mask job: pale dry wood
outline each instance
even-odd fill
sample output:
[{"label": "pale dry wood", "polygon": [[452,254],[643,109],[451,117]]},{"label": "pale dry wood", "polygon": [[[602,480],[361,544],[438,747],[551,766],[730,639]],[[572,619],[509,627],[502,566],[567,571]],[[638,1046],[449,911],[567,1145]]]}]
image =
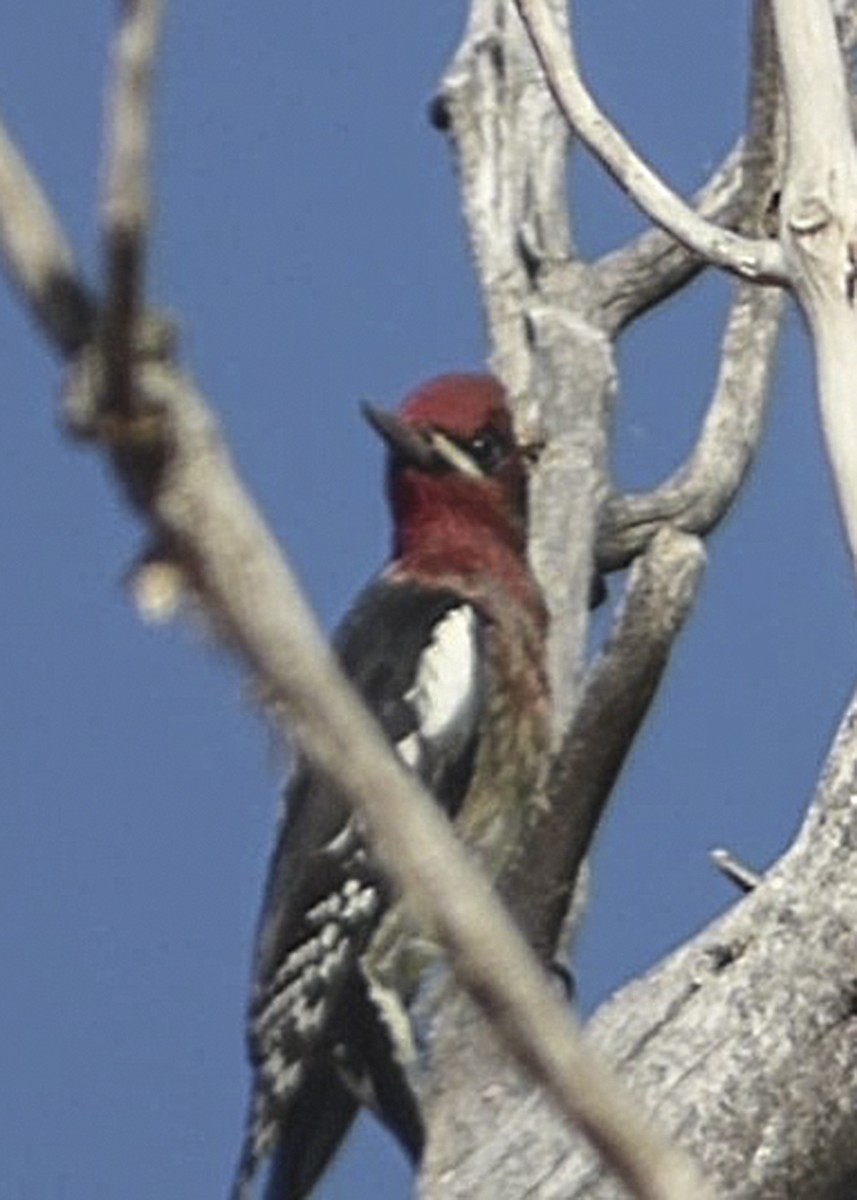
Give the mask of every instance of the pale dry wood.
[{"label": "pale dry wood", "polygon": [[752,465],[762,435],[770,395],[776,345],[785,297],[777,289],[741,284],[724,335],[717,385],[697,442],[687,461],[667,480],[652,492],[614,495],[604,505],[597,557],[602,570],[609,571],[628,565],[665,523],[703,537],[718,525],[736,499]]},{"label": "pale dry wood", "polygon": [[[611,497],[604,506],[598,556],[604,571],[628,564],[664,522],[703,536],[716,527],[730,509],[752,465],[764,428],[784,296],[781,290],[739,282],[723,338],[717,383],[692,454],[670,478],[651,492]],[[756,235],[772,223],[773,200],[781,186],[784,155],[783,115],[776,41],[768,5],[760,4],[756,11],[749,103],[749,130],[742,155],[741,226]],[[605,302],[613,308],[613,299],[608,293]]]},{"label": "pale dry wood", "polygon": [[[492,365],[511,391],[521,436],[547,445],[531,480],[530,554],[551,615],[549,661],[557,731],[563,729],[575,707],[587,643],[590,583],[599,507],[607,488],[607,448],[616,377],[611,344],[588,313],[588,268],[577,260],[566,202],[568,130],[543,84],[538,63],[510,0],[473,0],[462,40],[440,82],[435,110],[450,141],[461,185],[462,202],[486,315]],[[551,0],[558,20],[562,20],[562,0]]]},{"label": "pale dry wood", "polygon": [[[785,891],[776,877],[750,900],[759,907],[736,909],[734,925],[720,924],[650,978],[630,987],[594,1026],[594,1033],[633,1082],[636,1095],[712,1173],[713,1180],[729,1197],[842,1197],[854,1195],[853,1078],[855,1069],[853,981],[854,941],[852,833],[821,818],[806,836],[810,861],[790,857]],[[460,1104],[457,1115],[471,1127],[461,1136],[448,1120],[440,1136],[457,1147],[448,1176],[434,1176],[435,1194],[474,1197],[614,1197],[622,1192],[582,1145],[574,1149],[529,1086],[494,1053],[484,1026],[463,1012],[459,1037],[452,1039],[447,1075],[463,1072],[472,1078],[472,1112]],[[839,805],[854,791],[854,735],[852,715],[831,759]],[[744,341],[753,332],[745,293],[743,321]],[[835,875],[828,870],[831,849],[839,860]],[[733,384],[740,381],[740,363],[732,361]],[[577,272],[578,287],[586,288],[585,272]],[[752,953],[742,953],[748,936],[752,938]],[[468,1035],[477,1049],[467,1056]]]},{"label": "pale dry wood", "polygon": [[[745,899],[647,975],[625,986],[596,1016],[586,1031],[619,1073],[642,1109],[655,1113],[659,1125],[700,1162],[720,1196],[740,1200],[851,1200],[857,1185],[857,1099],[853,1085],[857,1072],[857,879],[853,853],[857,801],[857,695],[846,712],[806,820],[794,846]],[[625,1193],[581,1141],[574,1142],[521,1076],[499,1068],[491,1108],[497,1136],[483,1137],[456,1175],[460,1196],[481,1200],[526,1196],[531,1200],[623,1200]]]},{"label": "pale dry wood", "polygon": [[95,319],[95,300],[80,275],[72,250],[37,181],[4,126],[0,122],[0,245],[7,274],[47,340],[63,354],[73,353],[91,337]]},{"label": "pale dry wood", "polygon": [[710,854],[711,861],[721,873],[743,892],[751,892],[762,882],[763,876],[746,865],[727,849],[723,848],[715,848]]},{"label": "pale dry wood", "polygon": [[589,671],[580,704],[554,760],[546,789],[546,806],[535,822],[515,868],[521,879],[517,915],[531,942],[547,961],[554,955],[583,863],[614,786],[652,702],[678,636],[695,602],[705,563],[705,549],[698,538],[663,525],[634,565],[615,623],[602,650]]},{"label": "pale dry wood", "polygon": [[151,97],[153,70],[158,48],[162,15],[161,0],[122,0],[120,22],[114,49],[114,80],[106,111],[107,138],[104,175],[106,182],[102,216],[106,287],[106,295],[101,332],[108,375],[106,393],[110,405],[127,408],[131,405],[132,344],[136,325],[143,311],[145,295],[146,243],[150,219],[149,174],[151,131]]},{"label": "pale dry wood", "polygon": [[[593,286],[597,291],[597,314],[609,336],[614,338],[641,316],[688,284],[708,266],[707,261],[661,228],[649,229],[629,243],[604,255],[592,266]],[[693,200],[694,210],[707,220],[733,230],[740,224],[747,207],[747,177],[744,139],[740,139]]]},{"label": "pale dry wood", "polygon": [[782,66],[787,111],[788,153],[782,200],[781,242],[794,288],[809,323],[814,343],[819,401],[827,448],[854,568],[857,572],[857,406],[854,399],[854,381],[857,377],[857,162],[845,72],[831,6],[812,0],[772,0]]},{"label": "pale dry wood", "polygon": [[545,77],[558,105],[576,134],[599,159],[621,187],[646,215],[707,261],[749,280],[782,283],[788,279],[780,248],[774,240],[742,237],[707,221],[671,190],[643,160],[597,105],[583,82],[569,35],[557,23],[545,0],[514,0],[545,73]]},{"label": "pale dry wood", "polygon": [[[780,187],[784,143],[779,64],[774,31],[767,4],[755,5],[749,91],[749,119],[746,137],[741,137],[694,199],[694,209],[710,222],[756,236],[776,231],[777,195]],[[661,229],[654,229],[601,259],[594,267],[596,284],[600,293],[598,306],[611,336],[618,334],[628,324],[658,302],[664,300],[709,264]]]},{"label": "pale dry wood", "polygon": [[[606,484],[606,449],[615,384],[615,369],[610,342],[599,327],[590,270],[576,260],[563,205],[565,133],[549,98],[539,86],[538,66],[511,3],[475,0],[463,40],[442,83],[435,114],[451,138],[462,182],[464,206],[487,307],[496,361],[518,395],[521,426],[545,444],[532,485],[531,531],[533,554],[552,614],[553,677],[557,700],[557,730],[564,730],[579,694],[578,671],[584,648],[593,551],[593,528]],[[492,1128],[490,1098],[502,1072],[488,1032],[485,1053],[471,1053],[474,1037],[467,1007],[452,997],[442,1011],[437,1051],[428,1085],[430,1151],[419,1184],[424,1195],[466,1195],[474,1179],[466,1165]],[[517,914],[524,913],[533,878],[508,889]],[[549,878],[538,872],[539,886],[562,891],[567,880]],[[466,1053],[467,1070],[454,1069]]]}]

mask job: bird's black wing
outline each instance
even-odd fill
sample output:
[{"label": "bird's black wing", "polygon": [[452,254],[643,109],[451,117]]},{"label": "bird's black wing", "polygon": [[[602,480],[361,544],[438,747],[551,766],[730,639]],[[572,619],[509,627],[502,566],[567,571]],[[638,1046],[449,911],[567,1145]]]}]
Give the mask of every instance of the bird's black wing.
[{"label": "bird's black wing", "polygon": [[[372,1059],[383,1055],[385,1033],[368,997],[358,963],[389,902],[389,885],[364,846],[357,821],[335,788],[306,762],[300,762],[288,791],[285,814],[270,867],[258,939],[248,1036],[255,1077],[253,1103],[236,1196],[249,1195],[243,1188],[265,1156],[277,1150],[269,1191],[271,1200],[294,1200],[308,1192],[349,1127],[358,1105],[337,1071],[337,1062],[347,1060],[351,1076],[359,1059],[391,1094],[385,1107],[402,1108],[398,1134],[413,1152],[418,1148],[418,1116],[395,1080],[372,1071]],[[335,644],[344,669],[404,761],[423,780],[450,815],[454,815],[466,791],[472,768],[485,693],[482,619],[478,611],[451,592],[382,580],[369,586],[339,629]]]}]

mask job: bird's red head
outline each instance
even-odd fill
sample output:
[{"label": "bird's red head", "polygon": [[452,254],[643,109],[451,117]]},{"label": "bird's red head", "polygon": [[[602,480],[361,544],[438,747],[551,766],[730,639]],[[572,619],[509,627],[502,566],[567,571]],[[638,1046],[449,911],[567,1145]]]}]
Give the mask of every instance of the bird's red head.
[{"label": "bird's red head", "polygon": [[386,441],[390,451],[388,490],[394,524],[394,559],[429,574],[443,568],[456,573],[479,572],[489,565],[497,571],[505,561],[507,574],[514,560],[525,565],[526,533],[526,455],[516,441],[503,387],[493,376],[479,374],[449,374],[431,380],[406,398],[395,415],[366,407],[367,418]]}]

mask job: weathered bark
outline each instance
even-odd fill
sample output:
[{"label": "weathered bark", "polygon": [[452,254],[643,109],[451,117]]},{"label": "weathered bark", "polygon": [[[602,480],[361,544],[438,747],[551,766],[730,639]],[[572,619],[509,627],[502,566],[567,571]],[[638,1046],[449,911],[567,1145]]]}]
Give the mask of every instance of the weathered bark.
[{"label": "weathered bark", "polygon": [[[814,806],[798,842],[758,888],[730,913],[646,977],[623,990],[592,1022],[589,1032],[642,1106],[661,1128],[691,1152],[720,1193],[732,1197],[845,1196],[857,1177],[857,1141],[854,1137],[855,971],[857,887],[851,860],[857,709],[852,706],[833,751]],[[560,1197],[626,1194],[588,1147],[569,1134],[499,1049],[491,1033],[466,1000],[449,1000],[437,1037],[428,1100],[432,1140],[419,1186],[422,1196]],[[720,380],[694,453],[677,474],[649,495],[610,498],[602,511],[600,562],[607,570],[629,562],[665,524],[703,534],[717,524],[734,499],[749,469],[762,431],[781,296],[742,284],[726,335]],[[669,247],[662,234],[651,234],[592,268],[578,262],[563,264],[572,283],[554,320],[579,336],[584,327],[602,346],[602,416],[593,457],[600,455],[609,432],[611,339],[633,318],[693,273],[695,233],[684,250]],[[756,30],[750,140],[744,149],[743,206],[730,196],[729,220],[757,239],[762,258],[779,259],[764,236],[776,231],[776,198],[782,177],[783,137],[772,25],[766,4],[760,4]],[[559,543],[542,537],[538,504],[533,515],[536,557],[549,593],[564,560]],[[812,299],[818,307],[840,305],[849,279],[840,241],[831,248],[832,282]],[[557,430],[579,422],[590,392],[586,364],[581,383],[558,402]],[[497,276],[484,267],[497,252],[487,233],[479,243],[478,263],[491,313]],[[468,190],[469,181],[490,170],[481,162],[463,174],[466,215],[490,232],[490,223]],[[847,456],[846,426],[854,411],[834,402],[833,450]],[[490,14],[507,39],[515,28],[510,6],[476,4],[473,13]],[[834,190],[822,214],[836,237],[848,223],[827,210],[856,189]],[[592,426],[576,424],[578,462],[592,454]],[[502,127],[478,150],[487,155],[516,136]],[[833,365],[836,334],[854,333],[853,314],[837,324],[825,360]],[[570,627],[557,624],[555,653],[561,663]],[[495,88],[470,96],[471,103],[494,105]],[[853,7],[841,15],[840,30],[853,37]],[[600,143],[610,170],[613,143],[605,136]],[[494,120],[517,124],[512,106]],[[466,38],[455,65],[474,49]],[[551,391],[542,382],[531,401]],[[514,92],[507,68],[503,86]],[[822,232],[796,228],[796,236]],[[850,478],[847,461],[839,477]]]},{"label": "weathered bark", "polygon": [[[512,392],[522,436],[545,444],[531,487],[531,556],[551,613],[551,671],[558,731],[564,727],[574,707],[584,659],[598,513],[607,488],[607,452],[616,374],[612,346],[590,311],[589,269],[576,258],[569,223],[566,184],[568,132],[543,84],[539,67],[513,5],[506,0],[474,0],[464,38],[441,83],[435,108],[451,141],[461,184],[464,210],[485,305],[493,366]],[[560,20],[564,5],[555,2],[553,9]]]},{"label": "weathered bark", "polygon": [[[857,872],[853,869],[857,830],[857,698],[848,709],[803,830],[792,849],[751,895],[647,976],[623,989],[591,1022],[589,1033],[643,1109],[698,1160],[719,1194],[732,1200],[816,1200],[852,1196],[857,1178],[857,1092]],[[505,1066],[481,1105],[472,1150],[456,1162],[454,1178],[431,1194],[466,1197],[527,1197],[601,1200],[626,1194],[512,1069]],[[474,1057],[487,1052],[478,1032]]]}]

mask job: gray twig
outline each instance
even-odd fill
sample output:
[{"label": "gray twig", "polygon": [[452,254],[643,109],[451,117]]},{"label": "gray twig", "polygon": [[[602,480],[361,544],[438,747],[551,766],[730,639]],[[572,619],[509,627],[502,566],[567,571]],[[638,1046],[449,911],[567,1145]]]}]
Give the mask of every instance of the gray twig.
[{"label": "gray twig", "polygon": [[143,310],[145,291],[146,244],[150,219],[149,174],[152,76],[158,46],[161,17],[161,0],[121,0],[122,15],[115,44],[113,93],[107,108],[106,186],[103,207],[103,231],[106,285],[106,300],[101,331],[107,372],[105,395],[110,405],[127,410],[130,405],[134,328]]},{"label": "gray twig", "polygon": [[[552,955],[585,857],[614,786],[668,664],[673,645],[694,603],[704,567],[705,553],[700,539],[664,526],[633,566],[623,604],[607,643],[590,672],[577,713],[556,756],[547,786],[547,804],[543,818],[530,832],[520,863],[515,907],[530,939],[547,959]],[[531,886],[534,871],[543,883],[538,889]]]},{"label": "gray twig", "polygon": [[762,875],[744,864],[725,848],[716,848],[710,852],[710,858],[720,872],[743,892],[748,893],[754,890],[762,883],[763,879]]},{"label": "gray twig", "polygon": [[65,355],[73,354],[91,337],[95,322],[95,301],[83,280],[63,231],[34,176],[0,122],[0,244],[7,272],[48,342]]}]

